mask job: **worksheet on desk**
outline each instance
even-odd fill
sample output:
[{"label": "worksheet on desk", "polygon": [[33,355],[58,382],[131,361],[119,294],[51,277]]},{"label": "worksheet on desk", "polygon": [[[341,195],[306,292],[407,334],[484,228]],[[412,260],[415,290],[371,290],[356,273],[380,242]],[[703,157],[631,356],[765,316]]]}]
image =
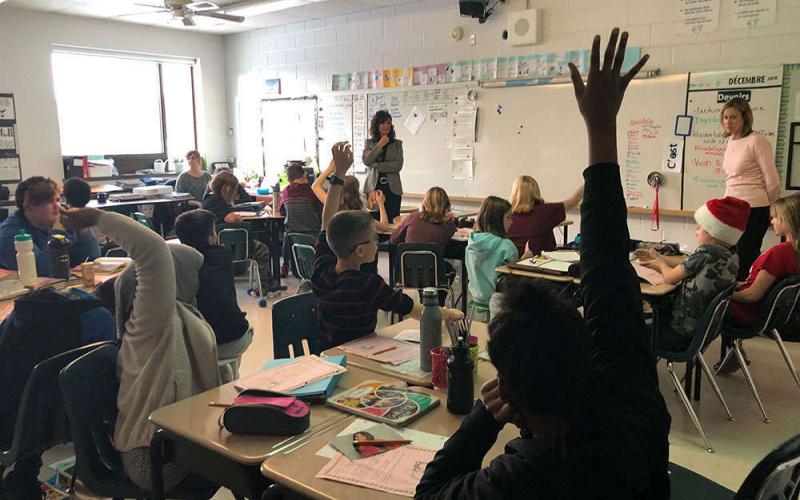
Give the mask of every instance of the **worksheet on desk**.
[{"label": "worksheet on desk", "polygon": [[393,365],[399,365],[412,359],[419,356],[419,346],[400,341],[390,338],[376,335],[363,338],[338,346],[339,349],[352,354],[383,363],[389,363]]}]

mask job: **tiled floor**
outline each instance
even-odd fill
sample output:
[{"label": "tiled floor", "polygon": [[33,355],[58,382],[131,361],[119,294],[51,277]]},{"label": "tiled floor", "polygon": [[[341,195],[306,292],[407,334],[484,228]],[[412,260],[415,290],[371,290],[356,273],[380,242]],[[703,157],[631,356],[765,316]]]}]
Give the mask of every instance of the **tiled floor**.
[{"label": "tiled floor", "polygon": [[[658,367],[661,385],[672,419],[670,460],[710,478],[733,490],[737,489],[756,462],[779,443],[800,432],[800,389],[794,384],[774,342],[764,339],[747,342],[747,351],[752,363],[750,368],[772,423],[763,423],[759,410],[740,373],[716,378],[735,418],[734,422],[729,422],[721,405],[713,394],[706,380],[703,381],[703,397],[701,402],[693,403],[715,453],[707,453],[675,391],[663,362]],[[245,281],[238,281],[239,301],[255,331],[254,341],[243,357],[241,371],[243,375],[256,371],[272,356],[271,307],[259,308],[256,300],[245,295]],[[70,447],[62,447],[47,454],[45,458],[46,465],[71,454]],[[800,344],[788,342],[787,346],[796,364],[800,365]],[[713,365],[720,347],[716,342],[707,352],[706,359]],[[285,282],[290,288],[284,295],[293,294],[297,281],[291,278]],[[220,491],[214,499],[233,499],[229,491]],[[385,322],[386,318],[381,314],[378,321]],[[370,495],[366,490],[362,496],[366,498]]]}]

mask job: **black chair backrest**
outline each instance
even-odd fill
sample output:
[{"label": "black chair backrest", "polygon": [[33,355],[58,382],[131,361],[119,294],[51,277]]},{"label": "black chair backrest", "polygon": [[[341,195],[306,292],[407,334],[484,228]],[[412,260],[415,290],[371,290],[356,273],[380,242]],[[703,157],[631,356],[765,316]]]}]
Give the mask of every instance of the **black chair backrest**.
[{"label": "black chair backrest", "polygon": [[785,278],[774,285],[770,290],[764,302],[758,319],[754,324],[759,326],[759,333],[765,333],[771,337],[770,331],[775,328],[779,329],[786,325],[797,305],[800,294],[800,275],[794,275]]},{"label": "black chair backrest", "polygon": [[315,249],[313,246],[302,244],[294,244],[292,247],[292,257],[293,263],[299,278],[307,280],[310,280],[313,274],[314,263],[315,259]]},{"label": "black chair backrest", "polygon": [[275,302],[272,307],[272,322],[274,359],[288,358],[290,355],[288,346],[292,345],[295,355],[299,356],[303,353],[302,340],[306,339],[308,343],[310,354],[320,354],[319,331],[316,300],[313,293],[305,293],[284,298]]},{"label": "black chair backrest", "polygon": [[721,330],[722,324],[729,305],[729,298],[735,287],[734,283],[720,292],[712,301],[707,308],[697,326],[694,337],[686,353],[693,357],[700,350],[704,349],[709,343],[716,339]]},{"label": "black chair backrest", "polygon": [[0,453],[0,463],[7,466],[15,462],[18,458],[33,455],[38,455],[57,444],[70,442],[70,433],[59,381],[59,372],[66,366],[81,356],[107,343],[99,342],[70,350],[42,361],[35,366],[27,380],[17,412],[13,437],[9,449]]},{"label": "black chair backrest", "polygon": [[397,267],[396,279],[403,287],[408,288],[443,287],[447,284],[441,247],[434,243],[401,243],[397,245],[396,256]]},{"label": "black chair backrest", "polygon": [[756,465],[748,475],[737,492],[733,500],[797,500],[800,489],[800,433],[776,447],[760,461]]},{"label": "black chair backrest", "polygon": [[100,495],[119,497],[142,497],[141,492],[128,481],[123,469],[119,453],[114,447],[112,441],[117,411],[116,400],[119,387],[116,370],[118,347],[112,344],[102,346],[75,360],[62,370],[59,379],[68,416],[76,457],[76,471],[87,488]]}]

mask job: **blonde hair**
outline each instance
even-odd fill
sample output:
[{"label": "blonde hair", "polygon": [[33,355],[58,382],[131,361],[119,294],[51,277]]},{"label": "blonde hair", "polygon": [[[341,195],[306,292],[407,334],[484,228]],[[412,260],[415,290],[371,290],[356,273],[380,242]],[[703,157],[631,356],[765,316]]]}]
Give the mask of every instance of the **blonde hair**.
[{"label": "blonde hair", "polygon": [[523,213],[528,212],[536,205],[544,203],[539,186],[536,180],[530,176],[524,175],[516,178],[513,184],[510,199],[512,213]]},{"label": "blonde hair", "polygon": [[774,202],[775,215],[786,227],[791,236],[791,242],[800,260],[800,196],[796,195],[792,195],[778,199]]},{"label": "blonde hair", "polygon": [[343,191],[340,206],[340,210],[363,210],[364,204],[361,197],[359,180],[354,176],[349,175],[344,177]]},{"label": "blonde hair", "polygon": [[451,208],[451,204],[448,196],[445,190],[440,187],[431,187],[426,193],[422,202],[421,219],[435,223],[444,223],[447,219]]},{"label": "blonde hair", "polygon": [[[752,125],[753,127],[753,113],[749,104],[747,101],[740,97],[733,97],[725,103],[720,113],[720,124],[722,124],[724,112],[728,109],[732,108],[738,110],[741,114],[743,119],[742,136],[743,137],[747,136],[753,132]],[[731,134],[724,132],[724,137],[729,137]]]}]

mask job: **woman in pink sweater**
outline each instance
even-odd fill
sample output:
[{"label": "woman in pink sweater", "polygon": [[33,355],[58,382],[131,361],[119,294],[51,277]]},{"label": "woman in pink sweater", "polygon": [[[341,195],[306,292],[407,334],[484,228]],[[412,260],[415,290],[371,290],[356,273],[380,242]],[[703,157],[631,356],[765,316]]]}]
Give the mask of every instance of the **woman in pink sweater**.
[{"label": "woman in pink sweater", "polygon": [[725,196],[730,196],[747,201],[752,207],[745,232],[741,236],[737,245],[740,266],[737,279],[742,282],[747,278],[751,265],[760,254],[762,241],[770,224],[770,205],[780,196],[780,182],[771,145],[765,137],[753,131],[753,114],[748,102],[739,97],[733,97],[723,106],[720,117],[725,136],[728,140],[723,162],[726,184]]}]

